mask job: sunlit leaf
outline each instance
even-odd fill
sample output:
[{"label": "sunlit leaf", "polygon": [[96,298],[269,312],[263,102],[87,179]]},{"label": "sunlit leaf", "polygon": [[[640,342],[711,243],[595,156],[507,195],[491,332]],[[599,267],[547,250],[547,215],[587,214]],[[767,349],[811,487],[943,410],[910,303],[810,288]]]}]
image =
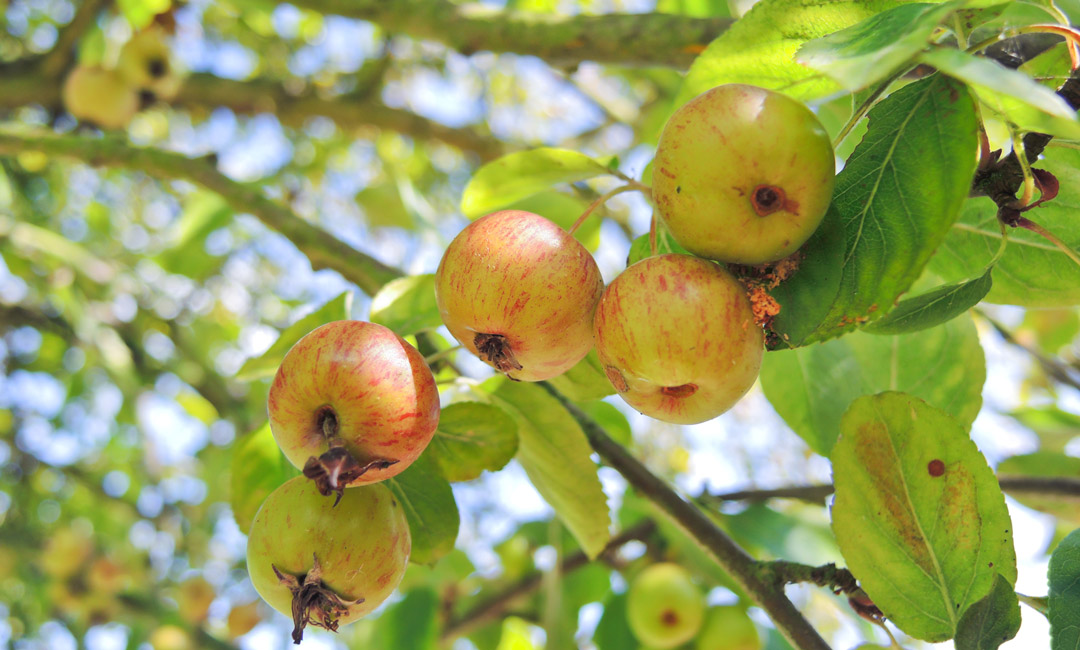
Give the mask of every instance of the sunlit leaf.
[{"label": "sunlit leaf", "polygon": [[387,283],[372,299],[370,310],[370,321],[386,326],[402,337],[426,329],[439,327],[442,323],[435,296],[435,283],[433,274],[425,274],[398,278]]},{"label": "sunlit leaf", "polygon": [[868,595],[892,623],[915,638],[936,643],[953,637],[967,609],[989,594],[999,573],[1011,584],[1017,577],[1011,520],[995,476],[963,427],[949,415],[909,395],[890,392],[857,399],[843,416],[840,438],[832,453],[836,498],[832,509],[833,529],[846,562]]}]

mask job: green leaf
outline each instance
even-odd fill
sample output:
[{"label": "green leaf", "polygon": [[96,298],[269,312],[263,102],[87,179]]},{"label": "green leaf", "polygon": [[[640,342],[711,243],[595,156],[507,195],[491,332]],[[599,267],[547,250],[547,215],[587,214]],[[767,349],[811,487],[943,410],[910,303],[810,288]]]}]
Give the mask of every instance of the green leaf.
[{"label": "green leaf", "polygon": [[1041,408],[1029,407],[1014,410],[1008,414],[1026,427],[1030,429],[1039,436],[1039,443],[1042,450],[1063,452],[1067,444],[1074,438],[1080,435],[1080,416],[1067,412],[1055,407],[1050,406]]},{"label": "green leaf", "polygon": [[506,155],[484,165],[476,171],[464,190],[461,205],[462,212],[471,220],[530,196],[559,183],[571,183],[611,173],[609,169],[599,161],[573,150],[544,147]]},{"label": "green leaf", "polygon": [[[664,226],[657,223],[657,248],[656,255],[674,253],[690,255],[689,251],[679,245]],[[650,236],[646,234],[635,238],[631,244],[626,265],[628,267],[637,262],[649,257],[653,256],[651,248]]]},{"label": "green leaf", "polygon": [[140,29],[148,26],[155,16],[169,9],[171,5],[171,0],[118,0],[117,4],[133,29]]},{"label": "green leaf", "polygon": [[1074,650],[1080,646],[1080,529],[1073,531],[1061,541],[1051,555],[1048,571],[1049,592],[1048,597],[1050,630],[1051,636],[1051,650]]},{"label": "green leaf", "polygon": [[450,405],[442,410],[435,434],[425,453],[431,456],[443,477],[452,482],[467,481],[477,478],[484,470],[495,471],[502,469],[514,456],[518,447],[517,424],[503,409],[493,405],[476,402],[459,402]]},{"label": "green leaf", "polygon": [[956,319],[936,328],[895,336],[877,336],[857,332],[823,344],[790,350],[765,353],[760,376],[763,392],[785,421],[817,453],[828,456],[837,438],[842,415],[857,397],[888,390],[905,391],[949,413],[967,429],[981,409],[981,394],[986,375],[984,356],[972,318]]},{"label": "green leaf", "polygon": [[951,48],[939,48],[924,53],[919,57],[922,62],[938,69],[943,73],[967,83],[982,103],[1024,131],[1035,131],[1068,138],[1080,138],[1080,125],[1075,112],[1064,100],[1051,89],[1037,82],[1026,74],[1009,69],[992,60]]},{"label": "green leaf", "polygon": [[596,400],[577,404],[580,408],[601,426],[609,435],[614,440],[625,446],[632,444],[632,431],[626,416],[617,408],[608,402]]},{"label": "green leaf", "polygon": [[[1009,229],[1006,251],[992,271],[993,286],[985,298],[986,302],[1038,308],[1075,306],[1080,303],[1080,268],[1054,245],[1042,237],[1024,229]],[[996,205],[988,198],[979,197],[967,200],[959,218],[928,265],[928,270],[947,282],[981,273],[997,252],[1001,238]],[[1060,182],[1060,192],[1057,197],[1026,214],[1034,221],[1053,233],[1075,250],[1080,246],[1080,222],[1075,218],[1080,206],[1080,151],[1049,147],[1038,165],[1054,174]]]},{"label": "green leaf", "polygon": [[370,321],[385,326],[401,336],[406,336],[422,330],[438,328],[442,323],[435,295],[435,281],[433,273],[397,278],[384,285],[372,299],[370,310]]},{"label": "green leaf", "polygon": [[961,315],[982,300],[992,287],[992,269],[988,269],[980,276],[973,279],[943,285],[925,293],[903,300],[885,316],[864,326],[861,331],[874,334],[891,335],[917,331],[937,326]]},{"label": "green leaf", "polygon": [[417,225],[415,220],[404,204],[398,186],[391,180],[384,181],[367,187],[355,194],[354,201],[363,208],[367,225],[371,228],[397,227],[409,230],[415,230]]},{"label": "green leaf", "polygon": [[995,579],[992,590],[986,597],[972,605],[959,620],[955,641],[955,650],[996,650],[1002,644],[1016,636],[1021,624],[1021,616],[1018,597],[1009,581],[999,574]]},{"label": "green leaf", "polygon": [[560,392],[573,401],[588,401],[603,398],[616,392],[604,372],[594,347],[583,359],[563,374],[548,380]]},{"label": "green leaf", "polygon": [[826,96],[839,88],[835,82],[797,62],[795,56],[800,47],[807,42],[845,29],[896,5],[896,1],[874,0],[760,0],[750,11],[714,40],[694,62],[676,99],[675,106],[680,106],[699,94],[716,86],[728,83],[744,83],[766,88],[780,90],[796,98],[805,99]]},{"label": "green leaf", "polygon": [[593,640],[598,650],[626,650],[638,647],[638,642],[629,627],[627,615],[627,596],[625,592],[620,594],[612,594],[603,605],[603,613],[596,627]]},{"label": "green leaf", "polygon": [[261,356],[248,359],[236,374],[236,379],[243,381],[252,381],[273,376],[285,355],[301,338],[319,326],[333,321],[350,319],[353,292],[346,291],[286,328],[279,336],[276,342],[265,352]]},{"label": "green leaf", "polygon": [[[1080,458],[1069,456],[1062,452],[1041,450],[1033,453],[1006,458],[997,467],[998,476],[1060,477],[1080,479]],[[1055,494],[1048,492],[1041,494],[1019,494],[1014,497],[1021,503],[1031,508],[1051,514],[1065,521],[1080,525],[1080,497],[1067,494]]]},{"label": "green leaf", "polygon": [[492,395],[495,403],[506,409],[518,424],[519,446],[517,458],[538,491],[553,508],[590,558],[595,558],[610,539],[610,515],[594,462],[590,458],[592,451],[579,425],[553,397],[537,385],[509,381],[502,377],[495,377],[484,385],[495,390]]},{"label": "green leaf", "polygon": [[387,486],[401,502],[407,518],[412,540],[411,563],[432,565],[453,549],[460,525],[458,508],[450,484],[441,475],[429,456],[426,452],[399,474],[384,481]]},{"label": "green leaf", "polygon": [[234,213],[225,201],[219,195],[208,192],[195,192],[186,199],[182,215],[170,230],[169,236],[170,242],[169,247],[158,255],[157,261],[161,267],[171,273],[185,275],[197,279],[201,279],[216,271],[224,261],[224,257],[211,256],[204,248],[206,238],[214,231],[225,226],[232,220]]},{"label": "green leaf", "polygon": [[949,231],[969,191],[975,167],[976,123],[973,102],[960,84],[940,75],[903,87],[870,110],[868,131],[838,176],[833,200],[822,224],[802,249],[804,257],[796,274],[771,292],[782,307],[772,326],[785,345],[793,347],[833,338],[888,310],[919,276],[925,264]]},{"label": "green leaf", "polygon": [[[552,221],[568,231],[588,206],[586,202],[566,193],[553,190],[545,190],[505,206],[506,209],[522,210],[538,214]],[[595,210],[573,235],[589,250],[595,252],[599,246],[602,220]]]},{"label": "green leaf", "polygon": [[440,602],[437,594],[431,588],[417,588],[405,593],[404,598],[387,609],[376,621],[376,642],[368,647],[397,648],[415,650],[433,650],[437,647],[438,633],[437,615]]},{"label": "green leaf", "polygon": [[946,413],[903,393],[889,392],[857,399],[842,418],[840,439],[832,452],[836,496],[832,510],[833,529],[845,560],[871,599],[899,629],[918,639],[936,643],[955,636],[960,618],[990,591],[999,572],[1011,585],[1017,578],[1010,517],[995,476],[962,426]]},{"label": "green leaf", "polygon": [[954,1],[941,4],[916,3],[898,6],[866,19],[854,26],[809,42],[802,46],[795,56],[798,62],[825,73],[847,90],[855,91],[879,82],[909,63],[928,45],[936,29],[963,1]]},{"label": "green leaf", "polygon": [[280,485],[299,474],[298,470],[291,464],[278,447],[268,422],[257,430],[237,442],[232,453],[230,477],[230,504],[234,518],[240,530],[246,533],[250,528],[255,515],[265,498]]}]

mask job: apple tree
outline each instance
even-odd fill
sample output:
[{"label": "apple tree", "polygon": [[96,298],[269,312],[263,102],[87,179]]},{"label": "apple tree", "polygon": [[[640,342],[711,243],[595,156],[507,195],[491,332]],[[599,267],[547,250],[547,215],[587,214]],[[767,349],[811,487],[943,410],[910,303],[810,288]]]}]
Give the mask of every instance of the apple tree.
[{"label": "apple tree", "polygon": [[1080,639],[1080,224],[1080,33],[1075,0],[904,2],[865,0],[353,0],[188,0],[0,0],[0,644],[15,648],[343,648],[554,650],[918,648],[1077,648]]}]

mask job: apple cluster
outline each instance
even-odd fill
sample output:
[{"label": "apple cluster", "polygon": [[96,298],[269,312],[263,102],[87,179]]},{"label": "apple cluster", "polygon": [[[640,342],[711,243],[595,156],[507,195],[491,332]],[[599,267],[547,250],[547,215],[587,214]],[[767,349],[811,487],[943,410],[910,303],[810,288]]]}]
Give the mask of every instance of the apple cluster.
[{"label": "apple cluster", "polygon": [[313,330],[289,349],[277,371],[267,399],[271,432],[285,456],[304,473],[272,491],[257,512],[248,535],[247,566],[252,583],[265,602],[294,619],[293,641],[299,644],[306,624],[334,630],[371,612],[391,594],[404,575],[411,549],[411,536],[404,510],[390,489],[379,482],[403,472],[423,451],[433,436],[440,417],[439,394],[431,371],[418,351],[387,327],[362,321],[334,321]]},{"label": "apple cluster", "polygon": [[123,129],[141,108],[159,100],[172,100],[179,91],[182,79],[177,70],[168,42],[168,34],[163,26],[156,23],[135,33],[121,48],[115,67],[80,64],[74,67],[68,75],[62,89],[62,99],[65,109],[79,120],[106,129]]},{"label": "apple cluster", "polygon": [[544,217],[515,209],[488,214],[466,227],[448,246],[436,274],[436,297],[442,319],[454,337],[478,357],[513,380],[540,381],[566,372],[595,347],[608,379],[625,402],[646,415],[671,423],[689,424],[707,421],[730,409],[755,383],[763,356],[764,336],[744,287],[723,264],[760,265],[773,263],[793,255],[818,227],[831,201],[835,169],[834,153],[825,129],[806,106],[778,92],[740,84],[715,87],[687,103],[670,118],[662,133],[654,160],[652,199],[658,215],[677,242],[694,255],[669,254],[650,257],[633,264],[605,288],[595,259],[572,235]]}]

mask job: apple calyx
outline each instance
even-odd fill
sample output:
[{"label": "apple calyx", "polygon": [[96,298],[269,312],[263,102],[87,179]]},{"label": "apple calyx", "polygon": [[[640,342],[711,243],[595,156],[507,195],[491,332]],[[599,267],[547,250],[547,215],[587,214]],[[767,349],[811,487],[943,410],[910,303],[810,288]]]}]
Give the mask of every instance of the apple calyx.
[{"label": "apple calyx", "polygon": [[782,209],[785,207],[786,197],[782,188],[776,186],[766,185],[759,185],[753,191],[751,197],[751,204],[756,214],[760,217],[764,217]]},{"label": "apple calyx", "polygon": [[317,410],[316,417],[330,448],[318,457],[313,456],[308,459],[302,471],[304,476],[314,481],[319,492],[324,496],[336,493],[335,506],[340,503],[345,487],[371,469],[384,469],[398,463],[397,459],[377,458],[364,464],[354,458],[345,447],[345,443],[338,435],[338,418],[333,408],[327,405]]},{"label": "apple calyx", "polygon": [[690,396],[697,392],[698,386],[692,383],[688,383],[676,386],[667,386],[661,387],[660,392],[667,397],[680,398],[685,398]]},{"label": "apple calyx", "polygon": [[497,334],[477,333],[474,339],[474,344],[481,358],[492,365],[501,372],[506,373],[523,369],[522,365],[517,361],[510,343],[505,336]]},{"label": "apple calyx", "polygon": [[286,586],[293,595],[292,606],[292,615],[294,623],[292,634],[294,644],[300,644],[303,637],[303,630],[308,624],[335,632],[338,628],[338,619],[347,613],[349,606],[364,602],[362,597],[352,601],[345,600],[328,588],[322,581],[322,571],[317,556],[313,553],[313,568],[300,580],[291,574],[283,573],[274,564],[270,565],[282,585]]}]

